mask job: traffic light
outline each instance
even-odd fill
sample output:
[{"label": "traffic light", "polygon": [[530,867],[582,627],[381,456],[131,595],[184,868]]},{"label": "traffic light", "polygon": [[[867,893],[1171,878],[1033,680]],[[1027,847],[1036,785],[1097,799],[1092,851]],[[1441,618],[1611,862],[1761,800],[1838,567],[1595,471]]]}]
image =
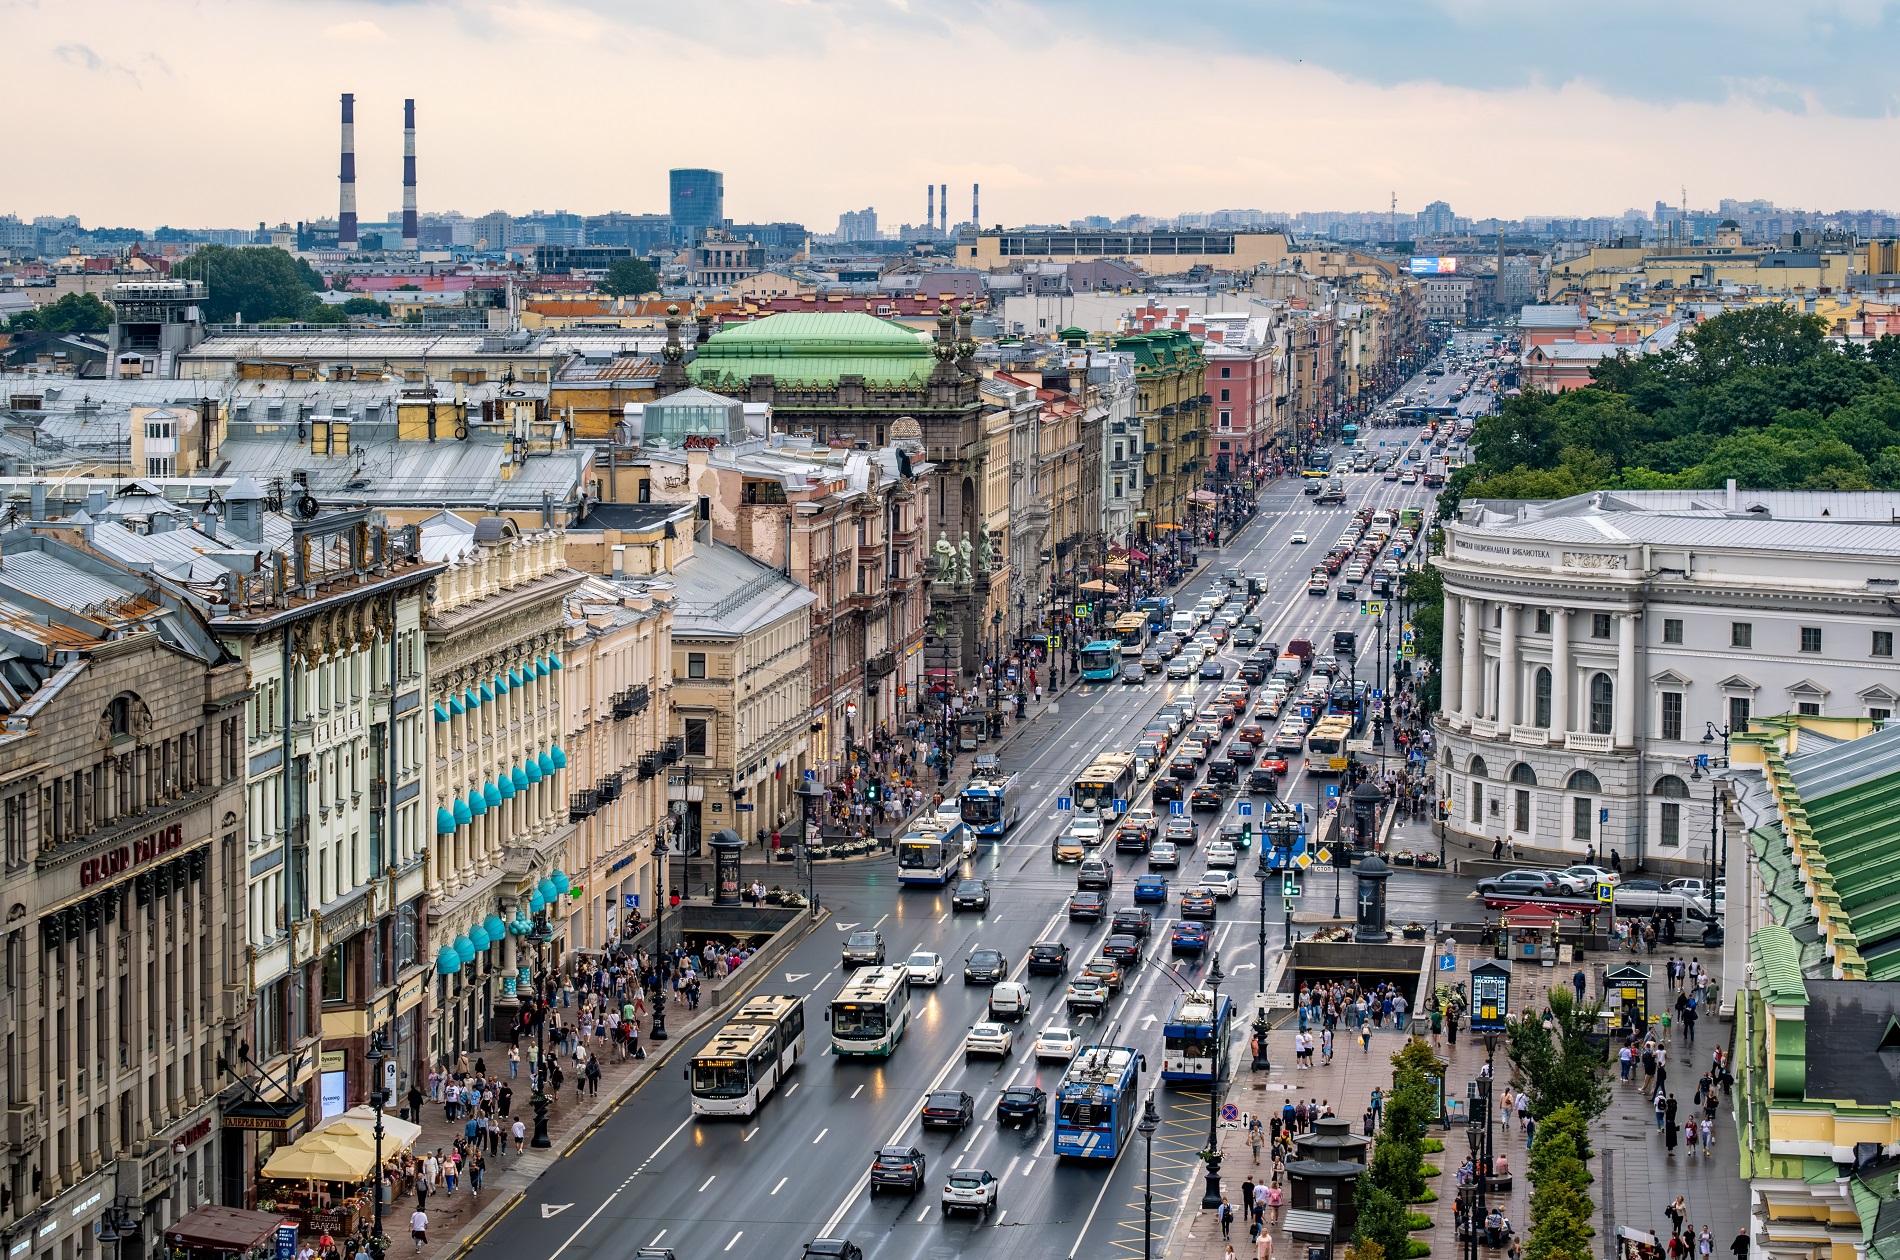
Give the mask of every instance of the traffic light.
[{"label": "traffic light", "polygon": [[1298,897],[1300,893],[1300,887],[1297,875],[1289,871],[1283,873],[1282,892],[1283,897],[1290,898]]},{"label": "traffic light", "polygon": [[880,789],[878,783],[873,780],[866,783],[865,794],[866,800],[874,803],[878,801],[880,797]]}]

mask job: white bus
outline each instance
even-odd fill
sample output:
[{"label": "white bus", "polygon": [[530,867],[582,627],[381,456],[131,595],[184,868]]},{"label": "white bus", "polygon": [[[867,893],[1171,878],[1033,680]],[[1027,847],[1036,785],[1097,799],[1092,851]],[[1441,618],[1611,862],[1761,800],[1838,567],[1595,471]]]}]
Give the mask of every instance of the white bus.
[{"label": "white bus", "polygon": [[828,1010],[833,1053],[842,1056],[890,1056],[911,1020],[909,969],[900,965],[864,969],[853,974],[833,999]]},{"label": "white bus", "polygon": [[762,995],[748,1000],[693,1059],[686,1072],[694,1115],[751,1117],[803,1054],[805,1047],[804,998],[788,995]]}]

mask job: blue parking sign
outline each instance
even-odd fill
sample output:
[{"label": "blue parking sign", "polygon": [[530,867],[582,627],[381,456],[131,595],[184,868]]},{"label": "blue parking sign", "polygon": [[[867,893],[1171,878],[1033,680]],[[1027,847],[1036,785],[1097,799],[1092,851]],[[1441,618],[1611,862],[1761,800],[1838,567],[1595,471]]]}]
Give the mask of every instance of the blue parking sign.
[{"label": "blue parking sign", "polygon": [[1379,688],[1374,688],[1371,692],[1371,698],[1375,701],[1383,700],[1383,689]]},{"label": "blue parking sign", "polygon": [[1073,805],[1072,798],[1065,796],[1058,796],[1056,803],[1056,808],[1060,811],[1067,812],[1073,810]]},{"label": "blue parking sign", "polygon": [[1176,816],[1184,815],[1186,811],[1183,802],[1177,800],[1170,803],[1170,814]]},{"label": "blue parking sign", "polygon": [[1113,802],[1113,810],[1118,813],[1125,813],[1129,807],[1126,798],[1116,798]]},{"label": "blue parking sign", "polygon": [[807,781],[815,780],[816,776],[815,771],[811,769],[807,769],[803,771],[803,779]]},{"label": "blue parking sign", "polygon": [[1253,809],[1251,802],[1247,801],[1242,801],[1238,803],[1237,810],[1239,816],[1248,817],[1252,815]]},{"label": "blue parking sign", "polygon": [[1336,798],[1340,795],[1338,783],[1326,785],[1325,794],[1328,799]]}]

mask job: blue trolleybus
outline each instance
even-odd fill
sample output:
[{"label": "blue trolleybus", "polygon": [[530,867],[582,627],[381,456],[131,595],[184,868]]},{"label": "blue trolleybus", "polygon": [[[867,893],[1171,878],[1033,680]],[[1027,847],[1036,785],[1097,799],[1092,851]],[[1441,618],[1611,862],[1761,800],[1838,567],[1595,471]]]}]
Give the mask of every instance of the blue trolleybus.
[{"label": "blue trolleybus", "polygon": [[980,838],[1000,838],[1019,820],[1024,784],[1020,775],[1012,775],[1005,778],[972,780],[960,793],[961,819]]},{"label": "blue trolleybus", "polygon": [[1053,1144],[1056,1155],[1105,1160],[1115,1160],[1130,1139],[1141,1107],[1140,1088],[1141,1055],[1132,1047],[1097,1045],[1079,1051],[1058,1088]]},{"label": "blue trolleybus", "polygon": [[1207,990],[1194,990],[1181,995],[1164,1029],[1163,1079],[1169,1081],[1217,1083],[1228,1079],[1231,1063],[1234,1009],[1231,998]]}]

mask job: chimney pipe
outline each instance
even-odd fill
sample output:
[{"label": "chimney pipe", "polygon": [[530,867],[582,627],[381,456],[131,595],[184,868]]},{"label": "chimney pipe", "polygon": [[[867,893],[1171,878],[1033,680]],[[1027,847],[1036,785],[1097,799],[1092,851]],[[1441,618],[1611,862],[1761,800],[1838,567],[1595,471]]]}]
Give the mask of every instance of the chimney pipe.
[{"label": "chimney pipe", "polygon": [[927,230],[934,227],[936,221],[935,194],[936,189],[934,184],[926,184],[927,199],[926,226]]},{"label": "chimney pipe", "polygon": [[45,481],[37,480],[30,485],[30,519],[37,522],[46,520],[47,500],[47,487]]},{"label": "chimney pipe", "polygon": [[948,219],[948,186],[945,182],[940,189],[940,207],[941,223],[940,230],[947,233]]},{"label": "chimney pipe", "polygon": [[404,251],[413,251],[419,249],[415,153],[415,103],[413,99],[404,99],[404,143],[402,233]]},{"label": "chimney pipe", "polygon": [[341,96],[341,146],[338,230],[338,248],[345,251],[356,251],[358,246],[353,107],[353,94],[346,93]]},{"label": "chimney pipe", "polygon": [[972,214],[971,219],[972,225],[980,229],[980,184],[972,183]]}]

